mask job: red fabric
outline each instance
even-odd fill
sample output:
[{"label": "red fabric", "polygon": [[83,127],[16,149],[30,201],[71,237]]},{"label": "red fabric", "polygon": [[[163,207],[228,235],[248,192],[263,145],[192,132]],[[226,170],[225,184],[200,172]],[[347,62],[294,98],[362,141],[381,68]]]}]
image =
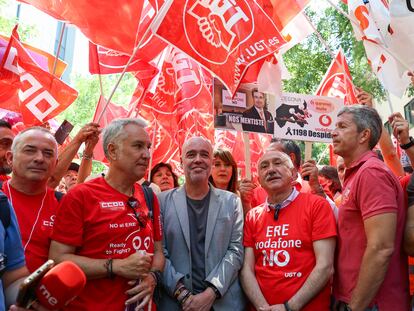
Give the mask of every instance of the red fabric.
[{"label": "red fabric", "polygon": [[[244,246],[253,248],[255,257],[255,274],[261,290],[266,300],[270,305],[283,303],[288,300],[300,289],[315,266],[316,262],[313,246],[314,241],[325,239],[336,236],[336,223],[330,206],[326,200],[315,195],[300,193],[292,203],[280,210],[278,222],[274,220],[273,210],[267,212],[264,204],[250,211],[246,216],[244,230]],[[330,299],[330,284],[326,284],[325,288],[301,310],[328,310]]]},{"label": "red fabric", "polygon": [[344,105],[350,105],[357,104],[358,102],[352,82],[352,77],[350,73],[349,68],[342,50],[339,50],[336,57],[332,62],[316,92],[316,95],[323,96],[335,97],[339,98],[344,99]]},{"label": "red fabric", "polygon": [[[98,122],[98,119],[104,107],[107,102],[101,95],[99,101],[96,108],[93,120],[93,122],[100,123],[99,124],[101,128],[105,128],[112,120],[126,116],[128,112],[124,107],[115,104],[111,102],[108,105],[101,120]],[[100,135],[99,140],[94,150],[94,158],[98,161],[107,163],[103,150],[102,135]]]},{"label": "red fabric", "polygon": [[[121,73],[131,57],[129,55],[102,47],[89,42],[89,72],[92,74],[108,74]],[[127,72],[136,72],[135,76],[142,82],[145,87],[148,87],[150,82],[158,72],[158,69],[147,60],[142,59],[138,54],[131,62],[127,69]]]},{"label": "red fabric", "polygon": [[[53,73],[53,71],[56,59],[56,56],[50,54],[44,51],[34,47],[28,44],[22,43],[24,47],[37,64],[44,70]],[[67,66],[67,64],[58,58],[57,59],[56,66],[54,75],[59,78],[61,77],[65,70]],[[6,49],[9,44],[10,38],[0,35],[0,61],[3,57]]]},{"label": "red fabric", "polygon": [[401,250],[406,214],[406,208],[404,208],[404,196],[400,184],[395,176],[386,166],[383,162],[378,159],[375,153],[370,151],[364,154],[347,169],[342,194],[342,203],[339,208],[338,225],[338,237],[334,293],[336,298],[349,303],[352,292],[355,287],[366,245],[366,237],[364,227],[364,221],[371,217],[387,213],[397,213],[397,228],[394,246],[395,250],[390,261],[384,281],[372,302],[378,305],[379,310],[408,310],[408,281],[407,256],[398,250]]},{"label": "red fabric", "polygon": [[9,44],[0,67],[0,74],[2,78],[0,81],[0,107],[21,113],[25,124],[28,125],[39,125],[54,117],[66,109],[77,98],[77,91],[71,88],[63,82],[48,72],[42,69],[31,57],[19,40],[16,26],[13,30]]},{"label": "red fabric", "polygon": [[310,1],[311,0],[258,0],[259,5],[261,5],[266,13],[271,16],[278,29],[282,30],[293,18],[301,12]]},{"label": "red fabric", "polygon": [[144,1],[128,0],[103,1],[95,0],[63,0],[50,2],[49,0],[20,0],[23,2],[30,4],[57,19],[65,21],[76,26],[93,42],[111,49],[131,54],[133,49],[140,38],[136,36],[139,28]]},{"label": "red fabric", "polygon": [[7,175],[0,175],[0,180],[1,182],[5,182],[9,180],[11,177]]},{"label": "red fabric", "polygon": [[158,85],[154,93],[147,93],[143,103],[137,107],[140,115],[150,122],[150,137],[154,137],[153,150],[152,156],[154,165],[160,162],[168,162],[173,166],[175,171],[181,171],[180,164],[180,148],[187,138],[195,135],[205,137],[214,143],[213,107],[211,93],[211,75],[185,54],[176,49],[171,48],[168,52],[162,67]]},{"label": "red fabric", "polygon": [[[223,130],[215,129],[215,135],[216,147],[224,148],[230,150],[233,156],[238,168],[241,172],[241,176],[246,176],[246,168],[245,159],[244,144],[243,133],[241,132]],[[249,137],[250,146],[251,168],[251,174],[253,179],[255,179],[257,175],[257,164],[264,151],[270,143],[272,135],[257,133],[248,133]],[[253,206],[260,205],[258,204]]]},{"label": "red fabric", "polygon": [[[248,67],[258,60],[276,52],[285,41],[272,21],[254,1],[232,1],[220,2],[191,0],[191,1],[177,0],[171,2],[171,5],[159,25],[156,34],[191,57],[220,78],[230,92],[234,94]],[[177,19],[177,16],[183,17]]]},{"label": "red fabric", "polygon": [[[117,259],[125,258],[139,250],[144,250],[150,253],[154,253],[154,241],[162,241],[162,232],[158,200],[155,196],[153,209],[154,223],[148,218],[145,229],[140,228],[130,207],[126,205],[128,197],[109,186],[104,178],[96,178],[86,183],[76,186],[62,200],[60,209],[56,217],[56,221],[52,239],[65,244],[75,246],[77,255],[98,259],[112,258]],[[125,291],[130,288],[124,278],[117,276],[112,280],[107,278],[89,280],[81,294],[64,310],[124,310],[127,297]],[[148,211],[141,186],[135,185],[135,196],[141,204],[137,211],[148,215]],[[111,204],[113,206],[118,204],[118,207],[107,207]]]},{"label": "red fabric", "polygon": [[[22,243],[25,248],[25,252],[26,264],[30,272],[34,272],[39,267],[48,260],[49,249],[50,245],[50,237],[52,232],[55,216],[59,204],[52,189],[47,189],[47,194],[43,193],[36,195],[27,195],[15,189],[8,183],[4,183],[2,189],[9,199],[13,207],[16,214],[22,238]],[[36,220],[39,213],[38,221]],[[43,197],[44,201],[42,206]]]}]

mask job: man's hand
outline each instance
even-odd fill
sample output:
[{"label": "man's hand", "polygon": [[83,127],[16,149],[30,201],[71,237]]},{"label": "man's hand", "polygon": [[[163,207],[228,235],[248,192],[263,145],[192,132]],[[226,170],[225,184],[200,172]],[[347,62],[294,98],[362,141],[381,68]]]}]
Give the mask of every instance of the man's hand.
[{"label": "man's hand", "polygon": [[262,311],[286,311],[286,309],[283,304],[276,304],[278,305],[273,305],[265,307],[260,307],[259,310]]},{"label": "man's hand", "polygon": [[319,182],[318,175],[318,169],[316,165],[316,161],[312,160],[308,160],[302,165],[301,172],[302,179],[305,179],[306,176],[309,176],[309,184],[312,193],[321,196],[325,198],[327,196],[326,195],[322,187]]},{"label": "man's hand", "polygon": [[136,310],[140,310],[145,307],[149,303],[151,303],[152,298],[154,290],[156,286],[156,281],[152,275],[149,275],[137,284],[136,281],[131,281],[127,284],[134,286],[126,292],[131,298],[126,301],[127,305],[140,301],[139,305],[137,305]]},{"label": "man's hand", "polygon": [[373,108],[373,98],[371,94],[365,91],[361,88],[356,87],[357,92],[356,97],[357,95],[358,102],[359,104],[369,106],[367,107]]},{"label": "man's hand", "polygon": [[250,204],[253,198],[253,190],[258,186],[249,179],[244,179],[240,182],[239,186],[239,190],[242,202]]},{"label": "man's hand", "polygon": [[88,123],[79,130],[79,131],[73,139],[73,141],[77,142],[77,143],[81,144],[86,141],[89,136],[94,135],[99,135],[100,131],[99,128],[99,124],[95,123]]},{"label": "man's hand", "polygon": [[113,259],[113,273],[128,279],[132,279],[136,280],[139,279],[143,279],[147,277],[151,267],[152,257],[153,254],[149,254],[144,252],[137,252],[124,259]]},{"label": "man's hand", "polygon": [[92,135],[88,136],[85,142],[85,144],[84,155],[91,156],[93,155],[93,151],[95,147],[99,140],[99,131],[98,133],[90,134]]},{"label": "man's hand", "polygon": [[391,126],[393,130],[393,134],[396,138],[400,144],[406,144],[410,142],[409,135],[409,125],[408,121],[404,119],[400,113],[393,113],[388,119]]},{"label": "man's hand", "polygon": [[213,290],[209,287],[206,290],[196,295],[190,295],[190,296],[185,302],[183,306],[182,306],[184,311],[207,311],[211,310],[213,304],[216,298],[216,296]]}]

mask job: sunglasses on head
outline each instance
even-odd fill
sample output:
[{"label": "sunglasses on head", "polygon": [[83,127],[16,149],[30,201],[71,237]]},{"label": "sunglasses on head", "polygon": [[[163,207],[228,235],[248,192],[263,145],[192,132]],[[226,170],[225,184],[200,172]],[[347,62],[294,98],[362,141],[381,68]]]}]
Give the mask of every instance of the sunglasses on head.
[{"label": "sunglasses on head", "polygon": [[136,210],[140,207],[140,202],[134,197],[129,197],[127,201],[127,205],[131,208],[138,223],[141,228],[145,228],[147,223],[147,218],[144,213]]}]

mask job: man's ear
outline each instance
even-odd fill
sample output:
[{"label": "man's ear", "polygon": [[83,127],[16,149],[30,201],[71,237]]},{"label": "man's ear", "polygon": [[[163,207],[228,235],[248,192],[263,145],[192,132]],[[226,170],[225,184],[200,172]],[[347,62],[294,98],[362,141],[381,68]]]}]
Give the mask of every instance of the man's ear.
[{"label": "man's ear", "polygon": [[371,137],[372,134],[370,129],[366,128],[368,129],[365,129],[361,132],[358,134],[360,135],[359,142],[362,144],[364,144],[368,142],[368,146],[369,145],[369,141]]},{"label": "man's ear", "polygon": [[298,178],[298,172],[296,168],[293,168],[291,169],[292,173],[292,182],[295,182]]},{"label": "man's ear", "polygon": [[109,143],[107,147],[109,158],[108,160],[111,161],[117,160],[118,151],[118,147],[117,145],[113,143]]},{"label": "man's ear", "polygon": [[11,166],[12,166],[13,160],[13,154],[11,150],[10,150],[6,152],[5,157],[8,165]]}]

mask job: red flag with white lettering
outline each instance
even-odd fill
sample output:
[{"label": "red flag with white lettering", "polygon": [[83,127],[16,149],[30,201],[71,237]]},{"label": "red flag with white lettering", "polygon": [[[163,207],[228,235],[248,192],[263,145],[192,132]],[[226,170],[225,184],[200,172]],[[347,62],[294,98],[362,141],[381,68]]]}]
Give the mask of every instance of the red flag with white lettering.
[{"label": "red flag with white lettering", "polygon": [[340,49],[337,54],[336,57],[332,62],[320,84],[315,94],[321,96],[335,97],[339,98],[344,99],[344,105],[352,105],[358,103],[356,96],[354,87],[352,82],[352,78],[342,49]]},{"label": "red flag with white lettering", "polygon": [[[117,105],[112,102],[111,101],[108,105],[102,118],[100,119],[99,124],[102,129],[106,127],[111,121],[119,118],[126,117],[128,111],[124,107]],[[102,136],[101,134],[99,140],[94,150],[94,158],[98,161],[100,161],[104,163],[108,163],[103,151]],[[100,96],[95,112],[93,119],[93,122],[97,122],[99,117],[107,102],[102,96]]]},{"label": "red flag with white lettering", "polygon": [[214,1],[190,0],[191,1],[177,0],[169,3],[155,20],[153,30],[157,35],[182,51],[212,72],[224,83],[229,91],[234,94],[248,67],[255,62],[277,51],[280,47],[285,42],[272,20],[266,15],[261,7],[254,1],[241,0],[236,2],[228,0]]},{"label": "red flag with white lettering", "polygon": [[14,29],[0,67],[0,107],[10,110],[21,112],[25,125],[39,125],[54,117],[66,109],[77,97],[77,91],[67,85],[56,77],[41,68],[34,60],[20,42],[16,25]]}]

